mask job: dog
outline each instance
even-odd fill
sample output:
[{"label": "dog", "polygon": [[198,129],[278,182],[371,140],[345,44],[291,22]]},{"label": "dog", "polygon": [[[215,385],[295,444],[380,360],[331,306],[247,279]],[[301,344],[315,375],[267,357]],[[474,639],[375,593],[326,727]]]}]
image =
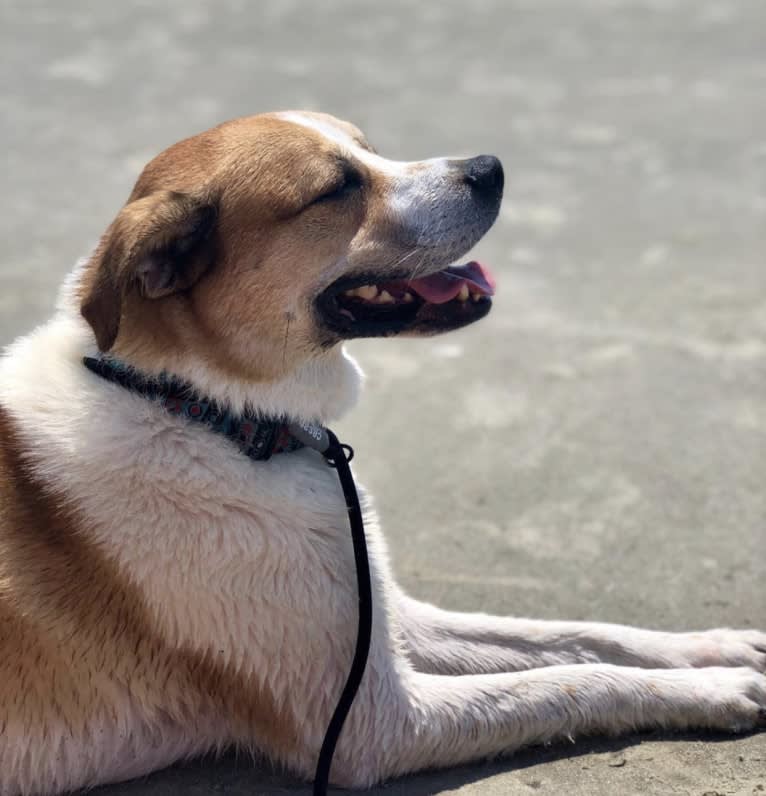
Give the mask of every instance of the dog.
[{"label": "dog", "polygon": [[[314,449],[283,444],[255,457],[245,418],[327,424],[356,402],[362,376],[342,344],[355,337],[438,334],[481,319],[492,306],[493,278],[481,264],[453,265],[490,229],[499,211],[505,177],[495,157],[395,162],[378,155],[355,126],[320,113],[282,112],[234,120],[172,146],[146,165],[130,196],[93,251],[66,279],[54,318],[4,351],[0,373],[0,795],[51,794],[135,777],[193,756],[235,747],[256,752],[302,778],[311,778],[323,736],[349,669],[356,634],[357,600],[354,562],[345,503],[334,472]],[[363,497],[374,595],[374,618],[369,662],[336,751],[330,779],[339,786],[362,788],[400,775],[509,753],[523,746],[594,733],[614,734],[652,728],[751,731],[766,717],[766,634],[751,629],[668,633],[600,623],[543,621],[446,612],[407,596],[395,583],[374,509]],[[179,398],[140,386],[170,381],[186,390]],[[224,415],[240,434],[218,433]],[[193,422],[213,406],[218,414],[208,422]]]}]

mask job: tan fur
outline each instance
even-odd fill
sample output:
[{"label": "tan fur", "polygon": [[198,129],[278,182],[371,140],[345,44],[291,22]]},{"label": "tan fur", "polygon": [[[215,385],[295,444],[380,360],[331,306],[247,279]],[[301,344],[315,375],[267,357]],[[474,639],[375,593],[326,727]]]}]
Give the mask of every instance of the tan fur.
[{"label": "tan fur", "polygon": [[118,702],[124,710],[124,693],[140,706],[148,724],[163,727],[172,722],[202,732],[206,721],[218,721],[224,715],[233,738],[268,737],[283,760],[298,743],[298,719],[285,713],[254,680],[218,664],[212,655],[205,657],[184,650],[170,649],[154,630],[139,592],[128,584],[120,572],[88,542],[87,531],[63,495],[54,495],[35,478],[24,460],[22,444],[10,414],[0,406],[0,706],[0,733],[16,727],[29,739],[60,725],[75,745],[88,736],[97,716],[118,723]]},{"label": "tan fur", "polygon": [[[114,290],[102,274],[112,272],[108,243],[121,238],[129,248],[142,233],[133,208],[169,191],[189,197],[208,196],[216,205],[218,217],[215,234],[215,266],[187,290],[158,299],[147,298],[135,290],[127,294],[119,311],[122,315],[113,353],[152,373],[191,353],[227,375],[256,381],[281,377],[316,344],[315,330],[305,309],[322,286],[323,274],[347,249],[360,224],[363,214],[385,194],[384,178],[365,172],[369,185],[364,202],[353,198],[339,214],[336,208],[312,207],[310,219],[298,214],[308,201],[337,179],[341,166],[336,152],[320,134],[268,115],[234,120],[168,148],[145,167],[127,203],[88,264],[82,295],[85,303],[104,304],[101,293]],[[363,140],[352,125],[344,125],[356,139]]]},{"label": "tan fur", "polygon": [[[156,299],[171,295],[192,286],[212,263],[215,248],[208,239],[207,229],[213,222],[216,211],[210,199],[166,190],[160,190],[127,204],[107,230],[92,258],[93,266],[84,274],[82,314],[94,329],[100,349],[105,350],[112,348],[118,333],[124,302],[137,291],[143,298]],[[170,246],[190,248],[183,270],[175,268],[163,270],[163,253]]]}]

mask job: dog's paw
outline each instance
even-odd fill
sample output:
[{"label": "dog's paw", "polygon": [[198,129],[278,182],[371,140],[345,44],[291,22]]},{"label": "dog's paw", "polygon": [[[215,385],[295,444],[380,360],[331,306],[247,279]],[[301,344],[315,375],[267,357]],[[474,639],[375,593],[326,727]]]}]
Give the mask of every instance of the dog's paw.
[{"label": "dog's paw", "polygon": [[710,667],[696,670],[673,670],[668,681],[663,684],[667,689],[662,695],[670,709],[668,716],[671,725],[681,729],[703,728],[729,732],[746,732],[759,728],[766,728],[766,676],[749,668]]},{"label": "dog's paw", "polygon": [[720,628],[707,631],[681,634],[675,637],[680,642],[677,652],[680,657],[679,664],[696,668],[721,666],[728,667],[748,667],[759,672],[766,672],[766,633],[755,630],[734,630],[726,628]]},{"label": "dog's paw", "polygon": [[766,727],[766,676],[749,668],[716,668],[699,671],[711,673],[708,698],[711,710],[707,714],[711,727],[734,732],[743,732],[758,728]]}]

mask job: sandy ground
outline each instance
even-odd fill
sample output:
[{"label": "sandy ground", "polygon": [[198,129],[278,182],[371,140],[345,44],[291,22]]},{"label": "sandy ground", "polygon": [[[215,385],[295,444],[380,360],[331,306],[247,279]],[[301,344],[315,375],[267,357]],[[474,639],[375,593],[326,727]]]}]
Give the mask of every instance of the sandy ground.
[{"label": "sandy ground", "polygon": [[[508,189],[500,220],[476,253],[495,268],[501,287],[493,314],[478,326],[433,341],[379,341],[352,345],[370,376],[362,406],[338,428],[357,447],[357,473],[377,497],[398,576],[414,594],[450,607],[551,617],[590,618],[680,629],[719,625],[766,626],[766,65],[766,5],[760,0],[488,0],[480,2],[270,2],[168,0],[164,3],[7,0],[0,5],[0,142],[5,165],[0,203],[0,344],[48,316],[58,281],[109,222],[145,161],[166,144],[229,117],[277,108],[303,107],[327,110],[358,122],[383,154],[409,159],[455,153],[495,152],[505,161]],[[766,735],[736,738],[650,736],[529,751],[508,761],[410,778],[374,792],[387,794],[756,794],[766,790]],[[175,769],[98,794],[307,793],[306,788],[242,762],[227,760]]]}]

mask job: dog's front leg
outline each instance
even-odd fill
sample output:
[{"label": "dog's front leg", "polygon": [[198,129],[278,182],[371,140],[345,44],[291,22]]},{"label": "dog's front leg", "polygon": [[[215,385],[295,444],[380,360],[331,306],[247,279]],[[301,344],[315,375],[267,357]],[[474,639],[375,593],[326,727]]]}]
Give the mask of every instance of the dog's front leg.
[{"label": "dog's front leg", "polygon": [[[408,658],[402,642],[407,632],[401,620],[414,615],[419,602],[404,608],[391,576],[374,523],[368,523],[368,539],[375,603],[371,651],[363,681],[340,737],[330,777],[338,785],[362,787],[422,769],[444,767],[507,753],[527,745],[594,733],[612,734],[650,728],[748,730],[766,718],[766,677],[750,668],[641,668],[598,663],[547,666],[524,671],[454,676],[417,671]],[[279,645],[268,644],[265,649],[300,651],[300,658],[278,657],[262,671],[279,673],[267,686],[276,690],[271,703],[288,706],[295,721],[287,722],[291,743],[282,750],[253,737],[253,744],[310,778],[321,741],[348,671],[356,630],[357,599],[349,541],[344,533],[327,533],[316,547],[310,535],[297,540],[309,555],[318,550],[333,567],[308,567],[311,578],[295,578],[293,566],[285,583],[286,595],[293,595],[290,623],[282,620],[287,598],[283,595],[273,622],[261,615],[262,628],[279,628]],[[455,630],[474,627],[476,618],[468,616]]]},{"label": "dog's front leg", "polygon": [[399,592],[396,597],[397,620],[405,641],[407,655],[418,671],[442,674],[473,674],[523,670],[543,666],[591,662],[599,662],[650,668],[674,668],[716,666],[745,666],[762,671],[766,671],[766,634],[758,631],[721,629],[690,633],[668,633],[605,623],[543,621],[451,612],[415,600]]},{"label": "dog's front leg", "polygon": [[649,728],[711,728],[719,730],[749,730],[766,718],[766,677],[748,668],[668,669],[656,670],[598,664],[547,667],[524,672],[454,677],[419,673],[393,662],[388,673],[370,670],[341,737],[331,778],[336,784],[360,787],[417,770],[445,767],[507,753],[526,745],[595,733],[614,734]]}]

